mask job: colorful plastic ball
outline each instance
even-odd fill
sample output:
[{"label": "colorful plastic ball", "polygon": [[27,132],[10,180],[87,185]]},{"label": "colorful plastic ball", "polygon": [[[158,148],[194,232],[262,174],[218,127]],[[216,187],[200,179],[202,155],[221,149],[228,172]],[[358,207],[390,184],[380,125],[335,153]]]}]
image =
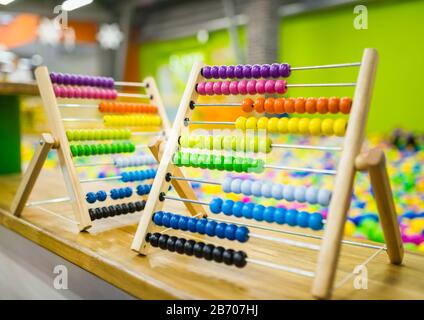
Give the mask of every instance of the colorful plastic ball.
[{"label": "colorful plastic ball", "polygon": [[344,114],[349,114],[352,106],[352,99],[347,97],[344,97],[340,99],[340,107],[339,105],[340,112],[342,112]]},{"label": "colorful plastic ball", "polygon": [[322,97],[317,100],[317,110],[320,114],[324,114],[328,112],[328,98],[322,98]]},{"label": "colorful plastic ball", "polygon": [[290,201],[294,201],[295,199],[294,195],[294,191],[295,191],[293,186],[289,185],[285,185],[283,191],[283,196],[285,200]]},{"label": "colorful plastic ball", "polygon": [[288,133],[288,123],[289,119],[285,117],[284,118],[280,118],[278,121],[278,132],[284,134],[284,133]]},{"label": "colorful plastic ball", "polygon": [[314,118],[310,120],[309,125],[309,133],[312,135],[320,135],[321,133],[321,119],[317,118]]},{"label": "colorful plastic ball", "polygon": [[300,114],[305,113],[305,104],[306,102],[304,98],[300,97],[295,100],[295,112]]},{"label": "colorful plastic ball", "polygon": [[273,117],[268,119],[268,124],[267,128],[268,132],[273,133],[277,133],[278,131],[279,118]]},{"label": "colorful plastic ball", "polygon": [[294,134],[299,133],[299,118],[290,118],[288,122],[288,132]]},{"label": "colorful plastic ball", "polygon": [[96,194],[97,200],[102,201],[106,200],[107,196],[106,192],[102,190],[100,192],[99,190]]},{"label": "colorful plastic ball", "polygon": [[356,229],[356,225],[352,222],[353,221],[347,220],[344,227],[344,235],[347,236],[353,236],[354,233]]},{"label": "colorful plastic ball", "polygon": [[241,80],[238,82],[237,91],[238,89],[238,94],[245,95],[248,93],[247,90],[247,82],[248,84],[247,80]]},{"label": "colorful plastic ball", "polygon": [[[257,118],[253,117],[250,117],[246,120],[245,125],[245,129],[254,130],[258,129],[257,128]],[[256,106],[256,103],[255,104]]]},{"label": "colorful plastic ball", "polygon": [[312,114],[316,113],[316,111],[317,99],[311,97],[307,99],[305,103],[305,111],[310,114]]},{"label": "colorful plastic ball", "polygon": [[218,72],[219,78],[223,79],[227,78],[227,67],[225,66],[220,66],[218,70]]},{"label": "colorful plastic ball", "polygon": [[97,197],[95,193],[93,192],[88,192],[86,195],[86,201],[91,204],[96,202],[97,201]]},{"label": "colorful plastic ball", "polygon": [[278,224],[285,224],[286,222],[286,218],[285,220],[286,214],[286,209],[284,208],[276,208],[276,210],[274,212],[274,221]]},{"label": "colorful plastic ball", "polygon": [[243,202],[239,201],[238,201],[236,202],[235,202],[232,208],[232,214],[236,217],[242,217],[243,215],[242,211],[245,204]]},{"label": "colorful plastic ball", "polygon": [[251,190],[252,194],[257,197],[261,197],[262,195],[262,182],[260,181],[255,181],[252,183]]},{"label": "colorful plastic ball", "polygon": [[321,205],[324,206],[328,206],[330,202],[331,198],[331,193],[329,190],[325,189],[320,189],[318,192],[317,202]]},{"label": "colorful plastic ball", "polygon": [[230,94],[235,95],[239,94],[238,87],[238,83],[240,82],[236,81],[231,81],[229,87]]},{"label": "colorful plastic ball", "polygon": [[242,194],[247,195],[245,196],[249,196],[253,193],[251,191],[252,185],[252,180],[246,179],[247,180],[243,180],[241,184],[241,190]]},{"label": "colorful plastic ball", "polygon": [[318,201],[318,189],[314,187],[308,187],[306,190],[305,197],[307,202],[311,204],[316,204]]},{"label": "colorful plastic ball", "polygon": [[275,93],[275,82],[276,84],[275,80],[266,80],[265,87],[265,92],[269,94],[271,94]]},{"label": "colorful plastic ball", "polygon": [[291,226],[295,226],[297,225],[297,221],[298,211],[294,209],[291,209],[286,211],[285,219],[287,224]]},{"label": "colorful plastic ball", "polygon": [[268,182],[266,182],[262,184],[261,192],[262,196],[262,197],[271,198],[272,196],[272,190],[273,186],[272,183]]},{"label": "colorful plastic ball", "polygon": [[172,216],[170,220],[170,227],[176,230],[178,229],[178,225],[180,218],[180,216],[175,214],[173,215]]},{"label": "colorful plastic ball", "polygon": [[257,129],[262,130],[266,130],[268,125],[268,118],[266,117],[260,117],[257,122]]},{"label": "colorful plastic ball", "polygon": [[280,72],[279,71],[280,65],[277,63],[273,63],[272,65],[271,63],[270,70],[270,76],[274,78],[278,78],[280,76]]},{"label": "colorful plastic ball", "polygon": [[239,79],[242,79],[243,77],[243,65],[237,65],[234,70],[234,76]]},{"label": "colorful plastic ball", "polygon": [[334,125],[334,120],[332,119],[324,119],[321,124],[321,130],[324,135],[333,135],[334,133],[334,129],[333,131]]},{"label": "colorful plastic ball", "polygon": [[246,78],[251,78],[252,76],[251,71],[252,67],[249,65],[244,65],[243,68],[243,77]]},{"label": "colorful plastic ball", "polygon": [[302,134],[309,134],[309,129],[310,119],[308,118],[301,118],[299,121],[299,133]]},{"label": "colorful plastic ball", "polygon": [[218,79],[219,77],[219,67],[217,66],[212,66],[211,69],[211,75],[214,79]]},{"label": "colorful plastic ball", "polygon": [[297,218],[297,225],[301,227],[305,228],[309,226],[309,213],[302,211],[298,213]]},{"label": "colorful plastic ball", "polygon": [[302,203],[306,201],[306,188],[303,186],[296,186],[295,188],[294,195],[294,199],[298,202]]},{"label": "colorful plastic ball", "polygon": [[313,229],[314,230],[319,230],[323,229],[324,224],[323,223],[323,219],[321,214],[317,213],[312,213],[309,217],[309,228]]},{"label": "colorful plastic ball", "polygon": [[263,66],[262,64],[260,71],[262,79],[263,78],[268,78],[270,75],[270,65],[268,64],[264,64]]},{"label": "colorful plastic ball", "polygon": [[294,113],[295,111],[295,99],[291,98],[289,98],[285,100],[284,109],[285,107],[285,112],[290,113]]},{"label": "colorful plastic ball", "polygon": [[242,180],[240,179],[233,179],[233,181],[231,183],[231,190],[233,193],[240,194],[241,192],[241,188]]},{"label": "colorful plastic ball", "polygon": [[256,205],[255,205],[252,212],[252,216],[254,220],[258,221],[262,221],[264,220],[263,215],[265,208],[263,205],[258,204]]},{"label": "colorful plastic ball", "polygon": [[[284,113],[285,111],[284,106],[285,102],[285,98],[276,98],[274,102],[274,109],[275,113],[280,114]],[[277,89],[277,82],[276,85],[276,92],[279,93]]]},{"label": "colorful plastic ball", "polygon": [[347,121],[344,119],[336,119],[334,122],[333,128],[335,136],[340,136],[340,137],[345,135],[347,126]]},{"label": "colorful plastic ball", "polygon": [[276,183],[274,184],[272,184],[272,189],[271,193],[272,197],[273,198],[277,200],[282,200],[283,198],[283,192],[284,188],[283,185]]},{"label": "colorful plastic ball", "polygon": [[252,219],[253,215],[253,210],[255,206],[256,205],[252,203],[248,203],[244,205],[242,211],[243,217],[247,219]]},{"label": "colorful plastic ball", "polygon": [[243,111],[247,113],[249,113],[253,111],[254,100],[253,102],[253,100],[249,98],[244,98],[241,104],[241,106]]},{"label": "colorful plastic ball", "polygon": [[266,207],[266,208],[263,213],[263,219],[267,222],[271,223],[274,222],[274,215],[276,208],[275,208],[271,206],[270,207]]},{"label": "colorful plastic ball", "polygon": [[[237,118],[235,122],[235,128],[241,130],[245,130],[246,128],[246,124],[248,119],[246,119],[246,117],[243,117],[241,116]],[[256,122],[254,125],[254,128],[256,128]],[[251,129],[253,128],[249,128],[247,129]],[[254,119],[256,120],[255,117]],[[249,125],[250,127],[250,124]]]},{"label": "colorful plastic ball", "polygon": [[223,200],[220,198],[214,198],[210,203],[209,207],[211,212],[215,214],[221,213],[222,212]]},{"label": "colorful plastic ball", "polygon": [[285,63],[281,64],[280,63],[279,72],[280,76],[285,78],[289,77],[291,73],[291,69],[289,64]]},{"label": "colorful plastic ball", "polygon": [[215,82],[206,82],[205,86],[205,90],[206,94],[212,96],[210,95],[214,95],[213,87],[214,83]]},{"label": "colorful plastic ball", "polygon": [[234,78],[235,76],[235,67],[231,65],[232,66],[227,66],[226,69],[226,77],[224,78]]},{"label": "colorful plastic ball", "polygon": [[260,113],[264,113],[265,109],[264,106],[265,100],[264,98],[260,98],[256,99],[256,100],[254,104],[254,108],[256,112]]}]

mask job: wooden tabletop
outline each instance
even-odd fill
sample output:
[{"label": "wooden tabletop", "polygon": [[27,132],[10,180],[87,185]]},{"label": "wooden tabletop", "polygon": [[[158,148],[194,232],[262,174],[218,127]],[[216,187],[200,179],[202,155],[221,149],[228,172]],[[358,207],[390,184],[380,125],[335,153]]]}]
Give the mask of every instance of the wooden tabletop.
[{"label": "wooden tabletop", "polygon": [[[69,204],[44,205],[46,211],[36,207],[25,208],[22,218],[14,218],[6,210],[0,209],[0,223],[11,230],[64,258],[134,296],[143,299],[311,299],[310,291],[312,279],[255,265],[248,265],[242,269],[155,249],[146,257],[140,256],[129,249],[132,241],[139,215],[136,214],[97,222],[89,232],[78,233]],[[339,299],[424,299],[424,255],[407,252],[403,266],[390,265],[385,252],[366,248],[343,245],[336,286],[333,297]],[[316,265],[317,252],[257,239],[253,239],[242,246],[250,257],[313,271]],[[41,200],[51,197],[64,197],[65,193],[63,183],[58,171],[44,169],[30,200]],[[0,207],[7,209],[19,182],[19,176],[2,176],[0,180]],[[354,277],[350,277],[354,268],[373,256],[377,255],[367,264],[368,278],[368,289],[360,290],[353,288]],[[213,238],[203,238],[204,243],[223,243],[225,247],[242,248],[240,245],[220,241]],[[175,204],[165,209],[180,213],[185,209]],[[305,241],[303,237],[283,236],[295,240]],[[318,240],[310,239],[309,243],[318,243]],[[203,239],[197,236],[192,238]]]},{"label": "wooden tabletop", "polygon": [[38,86],[34,83],[21,83],[1,82],[0,80],[0,94],[15,95],[39,95]]}]

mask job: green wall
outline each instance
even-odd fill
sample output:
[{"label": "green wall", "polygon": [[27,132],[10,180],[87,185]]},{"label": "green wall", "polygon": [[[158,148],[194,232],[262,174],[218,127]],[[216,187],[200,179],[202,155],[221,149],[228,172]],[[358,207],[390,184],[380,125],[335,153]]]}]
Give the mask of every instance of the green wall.
[{"label": "green wall", "polygon": [[[424,69],[424,1],[379,1],[367,5],[368,9],[368,30],[356,30],[353,26],[353,6],[348,6],[337,9],[322,11],[285,18],[281,23],[280,42],[281,46],[280,55],[280,60],[290,62],[292,66],[297,66],[345,62],[352,62],[360,60],[363,48],[370,47],[376,48],[379,52],[380,58],[375,89],[368,126],[368,131],[386,132],[393,128],[398,126],[414,130],[424,131],[424,83],[423,79]],[[289,79],[293,83],[306,83],[312,81],[336,81],[349,82],[356,79],[355,70],[343,70],[339,69],[332,71],[298,71]],[[317,94],[317,89],[304,90],[300,88],[291,92],[295,95]],[[349,89],[334,89],[320,90],[319,95],[324,92],[349,94]]]}]

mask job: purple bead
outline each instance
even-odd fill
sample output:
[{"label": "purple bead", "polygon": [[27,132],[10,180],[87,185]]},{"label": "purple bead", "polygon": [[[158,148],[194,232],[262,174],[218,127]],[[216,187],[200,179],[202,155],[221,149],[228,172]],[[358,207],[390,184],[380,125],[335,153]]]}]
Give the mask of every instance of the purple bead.
[{"label": "purple bead", "polygon": [[70,85],[78,85],[77,80],[78,82],[77,76],[73,74],[72,73],[69,77]]},{"label": "purple bead", "polygon": [[257,79],[261,77],[261,66],[257,64],[256,64],[254,65],[253,65],[251,69],[251,73],[252,77]]},{"label": "purple bead", "polygon": [[234,72],[235,77],[240,79],[243,78],[243,66],[241,65],[239,65],[235,67]]},{"label": "purple bead", "polygon": [[237,95],[239,93],[238,90],[238,81],[231,81],[230,84],[229,89],[231,94],[233,95]]},{"label": "purple bead", "polygon": [[81,75],[80,78],[80,85],[82,86],[86,86],[88,82],[88,77],[84,75]]},{"label": "purple bead", "polygon": [[279,71],[280,65],[276,63],[273,63],[270,67],[270,76],[274,78],[278,78],[280,76],[280,72]]},{"label": "purple bead", "polygon": [[265,87],[265,91],[266,93],[271,94],[275,93],[275,80],[266,80]]},{"label": "purple bead", "polygon": [[256,94],[256,80],[248,80],[246,88],[247,92],[247,93],[252,95]]},{"label": "purple bead", "polygon": [[256,86],[256,93],[260,94],[264,94],[265,92],[265,86],[266,80],[262,79],[258,80],[257,79]]},{"label": "purple bead", "polygon": [[59,73],[57,73],[56,76],[56,83],[58,84],[62,84],[63,82],[63,74]]},{"label": "purple bead", "polygon": [[243,68],[243,74],[244,78],[250,78],[252,77],[251,72],[252,67],[249,65],[245,65]]},{"label": "purple bead", "polygon": [[235,76],[235,67],[233,66],[227,66],[226,71],[226,78],[234,78]]},{"label": "purple bead", "polygon": [[214,79],[218,79],[219,77],[219,67],[217,66],[213,66],[211,69],[211,74]]},{"label": "purple bead", "polygon": [[202,76],[207,79],[211,79],[212,77],[211,72],[211,68],[210,66],[206,66],[202,68],[201,71]]},{"label": "purple bead", "polygon": [[63,77],[63,84],[68,85],[70,84],[70,78],[69,74],[64,74]]},{"label": "purple bead", "polygon": [[221,91],[223,95],[230,95],[230,83],[232,82],[228,81],[223,81],[221,87]]},{"label": "purple bead", "polygon": [[197,84],[196,87],[196,91],[201,95],[206,95],[205,86],[206,82],[201,82]]},{"label": "purple bead", "polygon": [[285,63],[284,63],[279,66],[279,75],[282,77],[289,77],[291,73],[291,69],[289,64]]},{"label": "purple bead", "polygon": [[56,74],[54,73],[50,73],[50,78],[52,83],[56,83]]},{"label": "purple bead", "polygon": [[240,82],[239,80],[238,86],[238,90],[239,94],[246,95],[247,93],[247,85],[248,81],[246,80],[241,80]]},{"label": "purple bead", "polygon": [[261,66],[261,77],[266,78],[268,78],[270,75],[270,66],[269,64],[265,64]]},{"label": "purple bead", "polygon": [[109,86],[110,88],[114,88],[114,82],[115,82],[113,78],[111,76],[108,81],[109,81]]},{"label": "purple bead", "polygon": [[219,82],[214,82],[213,85],[213,91],[215,95],[222,95],[221,87],[222,83],[223,82],[217,81]]},{"label": "purple bead", "polygon": [[205,87],[205,91],[207,95],[212,95],[214,94],[213,90],[213,86],[214,82],[206,82]]},{"label": "purple bead", "polygon": [[220,66],[218,71],[219,77],[219,78],[224,79],[227,77],[227,67],[225,66]]}]

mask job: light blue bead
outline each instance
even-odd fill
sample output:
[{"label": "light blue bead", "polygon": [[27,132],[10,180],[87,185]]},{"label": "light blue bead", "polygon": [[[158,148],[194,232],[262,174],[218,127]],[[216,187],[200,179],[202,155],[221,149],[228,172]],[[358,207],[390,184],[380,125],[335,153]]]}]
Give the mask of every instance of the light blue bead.
[{"label": "light blue bead", "polygon": [[283,196],[285,200],[290,201],[294,201],[294,187],[289,185],[286,185],[284,188],[283,192]]},{"label": "light blue bead", "polygon": [[276,208],[276,210],[274,212],[274,221],[278,224],[283,224],[287,221],[285,219],[286,213],[286,209],[284,208]]},{"label": "light blue bead", "polygon": [[252,185],[252,181],[248,179],[247,179],[243,181],[241,185],[241,191],[244,195],[249,196],[253,193],[251,191]]},{"label": "light blue bead", "polygon": [[305,228],[309,226],[309,213],[302,211],[297,215],[297,225],[301,227]]},{"label": "light blue bead", "polygon": [[298,186],[294,188],[296,189],[295,190],[294,195],[295,200],[302,203],[306,201],[306,188],[303,186]]},{"label": "light blue bead", "polygon": [[284,198],[283,195],[284,188],[282,184],[274,183],[272,187],[272,197],[276,199],[277,200],[282,200]]},{"label": "light blue bead", "polygon": [[233,193],[240,194],[241,192],[241,186],[242,180],[240,179],[233,179],[233,180],[231,184],[231,190]]},{"label": "light blue bead", "polygon": [[267,182],[263,184],[261,189],[262,197],[271,198],[272,196],[272,184],[273,183]]},{"label": "light blue bead", "polygon": [[320,205],[324,206],[328,206],[330,202],[331,198],[331,193],[329,190],[325,189],[321,189],[318,191],[318,195],[317,200]]},{"label": "light blue bead", "polygon": [[231,183],[233,179],[229,177],[226,177],[223,182],[222,184],[222,188],[223,192],[228,193],[232,192],[231,191]]},{"label": "light blue bead", "polygon": [[263,215],[265,208],[263,205],[255,205],[252,212],[252,217],[257,221],[263,221]]},{"label": "light blue bead", "polygon": [[251,193],[255,196],[257,197],[261,197],[262,195],[261,191],[262,187],[262,182],[260,181],[256,181],[252,183]]},{"label": "light blue bead", "polygon": [[315,204],[317,203],[318,189],[314,187],[308,187],[306,191],[306,201],[311,204]]},{"label": "light blue bead", "polygon": [[245,203],[242,210],[243,217],[248,219],[252,219],[253,210],[255,206],[255,204],[253,203]]},{"label": "light blue bead", "polygon": [[275,207],[270,206],[265,209],[263,215],[264,220],[270,223],[274,222],[274,219]]}]

